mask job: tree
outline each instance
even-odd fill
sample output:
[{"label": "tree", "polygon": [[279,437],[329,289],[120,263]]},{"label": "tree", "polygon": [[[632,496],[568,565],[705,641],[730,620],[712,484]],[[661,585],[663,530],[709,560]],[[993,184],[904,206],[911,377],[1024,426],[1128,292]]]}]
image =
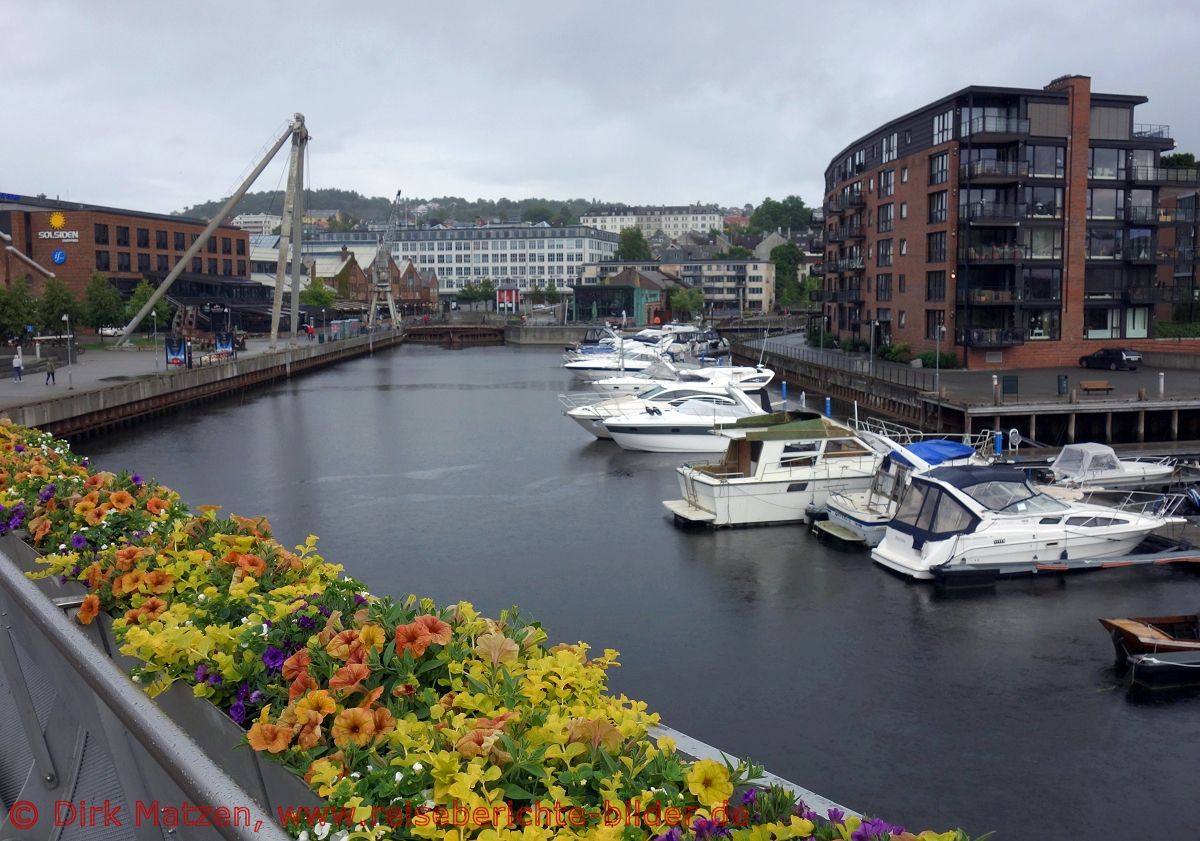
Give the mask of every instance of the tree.
[{"label": "tree", "polygon": [[791,195],[780,202],[767,197],[751,215],[749,228],[753,232],[760,233],[778,230],[799,229],[807,226],[811,221],[813,210],[807,207],[799,196]]},{"label": "tree", "polygon": [[7,290],[0,288],[0,327],[7,336],[27,336],[26,326],[36,324],[38,317],[38,302],[32,293],[29,276],[13,281]]},{"label": "tree", "polygon": [[82,319],[85,324],[95,328],[118,325],[124,323],[124,305],[119,291],[101,274],[93,273],[85,290]]},{"label": "tree", "polygon": [[479,300],[485,302],[485,310],[490,310],[496,299],[496,287],[494,281],[490,279],[484,279],[479,286]]},{"label": "tree", "polygon": [[625,228],[620,231],[618,246],[615,256],[616,261],[627,261],[648,260],[652,259],[650,248],[640,228]]},{"label": "tree", "polygon": [[[137,329],[142,332],[150,332],[156,323],[160,330],[166,329],[170,324],[170,320],[173,313],[172,305],[164,298],[159,299],[153,310],[142,320]],[[137,285],[126,305],[125,318],[126,323],[136,315],[150,298],[155,290],[144,280]],[[157,323],[153,318],[157,312]]]},{"label": "tree", "polygon": [[83,312],[79,303],[60,278],[52,278],[47,281],[44,294],[37,307],[37,327],[43,334],[58,334],[66,331],[62,315],[67,315],[74,326],[79,326]]},{"label": "tree", "polygon": [[562,294],[552,280],[549,285],[543,291],[545,302],[548,304],[558,304],[562,298]]},{"label": "tree", "polygon": [[731,246],[723,252],[715,253],[711,259],[720,259],[743,260],[751,259],[755,256],[751,250],[741,246]]},{"label": "tree", "polygon": [[299,295],[301,304],[312,307],[326,309],[333,308],[336,301],[336,291],[325,285],[320,279],[316,279],[305,289]]},{"label": "tree", "polygon": [[670,294],[670,305],[672,313],[676,318],[689,318],[703,314],[704,304],[703,291],[696,286],[676,290]]},{"label": "tree", "polygon": [[1161,156],[1159,163],[1162,168],[1196,168],[1196,163],[1194,154],[1189,152],[1180,152]]},{"label": "tree", "polygon": [[526,208],[521,215],[523,221],[535,224],[545,221],[549,221],[553,215],[553,212],[547,205],[539,203]]},{"label": "tree", "polygon": [[803,255],[794,243],[789,242],[775,247],[770,254],[770,259],[775,268],[776,303],[786,307],[796,306],[802,302],[802,291],[798,278],[798,274]]}]

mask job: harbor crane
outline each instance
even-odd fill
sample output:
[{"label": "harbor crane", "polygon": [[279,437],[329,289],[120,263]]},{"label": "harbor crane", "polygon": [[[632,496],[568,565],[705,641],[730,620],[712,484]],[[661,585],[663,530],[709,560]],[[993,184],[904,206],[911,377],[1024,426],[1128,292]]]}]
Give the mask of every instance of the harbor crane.
[{"label": "harbor crane", "polygon": [[284,145],[291,140],[287,187],[284,200],[279,253],[272,313],[270,348],[276,349],[285,285],[285,268],[290,256],[291,274],[290,322],[292,341],[296,339],[298,328],[300,273],[301,267],[300,245],[302,237],[304,153],[310,138],[303,114],[295,113],[287,128],[271,147],[247,177],[219,210],[134,317],[124,329],[116,343],[119,347],[128,344],[130,335],[147,316],[242,198],[250,187]]},{"label": "harbor crane", "polygon": [[378,307],[386,302],[390,315],[392,328],[397,327],[398,320],[391,280],[390,265],[393,244],[397,241],[402,209],[401,200],[401,191],[398,190],[392,205],[384,234],[380,238],[379,245],[373,263],[371,294],[368,309],[368,329],[374,329]]}]

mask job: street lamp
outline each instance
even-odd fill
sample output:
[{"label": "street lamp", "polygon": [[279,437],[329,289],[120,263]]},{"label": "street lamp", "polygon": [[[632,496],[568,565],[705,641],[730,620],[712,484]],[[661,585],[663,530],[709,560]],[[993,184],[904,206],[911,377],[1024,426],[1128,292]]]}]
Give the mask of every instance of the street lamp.
[{"label": "street lamp", "polygon": [[327,339],[326,318],[326,308],[322,308],[322,333]]},{"label": "street lamp", "polygon": [[152,310],[153,324],[153,335],[152,342],[155,361],[154,368],[156,372],[158,369],[159,360],[157,354],[157,308]]},{"label": "street lamp", "polygon": [[938,412],[937,429],[940,433],[940,418],[941,410],[940,387],[940,342],[945,332],[945,324],[939,322],[935,327],[935,392]]},{"label": "street lamp", "polygon": [[62,320],[66,323],[67,345],[68,357],[67,364],[72,365],[71,331],[69,318],[69,314],[63,313]]},{"label": "street lamp", "polygon": [[878,325],[878,321],[872,320],[869,324],[870,331],[869,342],[869,377],[873,378],[874,349],[876,329]]}]

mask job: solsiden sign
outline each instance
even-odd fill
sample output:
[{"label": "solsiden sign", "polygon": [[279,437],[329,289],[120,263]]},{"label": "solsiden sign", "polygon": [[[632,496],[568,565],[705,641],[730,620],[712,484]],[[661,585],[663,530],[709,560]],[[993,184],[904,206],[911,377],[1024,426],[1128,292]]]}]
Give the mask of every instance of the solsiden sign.
[{"label": "solsiden sign", "polygon": [[38,232],[38,238],[45,240],[56,240],[66,242],[79,242],[79,230],[66,230],[67,220],[65,214],[60,211],[55,211],[50,214],[49,223],[52,230]]}]

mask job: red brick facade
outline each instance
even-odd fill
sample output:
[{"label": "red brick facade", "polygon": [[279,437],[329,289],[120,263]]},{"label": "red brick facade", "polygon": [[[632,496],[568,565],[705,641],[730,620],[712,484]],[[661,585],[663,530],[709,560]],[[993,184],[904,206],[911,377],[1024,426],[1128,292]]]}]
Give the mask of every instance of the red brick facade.
[{"label": "red brick facade", "polygon": [[[93,272],[114,279],[139,280],[148,275],[164,276],[205,228],[205,221],[43,200],[0,200],[0,229],[12,237],[11,245],[62,280],[71,292],[80,298]],[[196,256],[200,266],[189,265],[185,270],[215,276],[249,279],[249,234],[238,229],[222,225]],[[46,278],[10,253],[0,251],[0,281],[6,286],[17,278],[30,277],[35,294],[41,294]],[[61,262],[55,263],[55,252],[60,252]]]}]

